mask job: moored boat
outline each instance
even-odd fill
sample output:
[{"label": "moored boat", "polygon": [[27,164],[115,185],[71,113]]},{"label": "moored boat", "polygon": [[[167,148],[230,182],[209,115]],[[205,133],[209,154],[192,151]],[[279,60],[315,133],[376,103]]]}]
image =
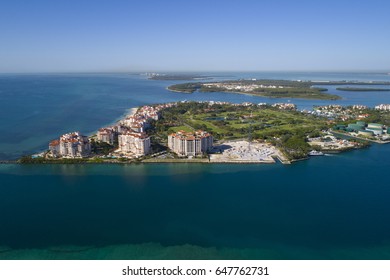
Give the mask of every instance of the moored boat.
[{"label": "moored boat", "polygon": [[308,155],[311,156],[322,156],[325,154],[319,151],[313,150],[311,151],[310,151]]}]

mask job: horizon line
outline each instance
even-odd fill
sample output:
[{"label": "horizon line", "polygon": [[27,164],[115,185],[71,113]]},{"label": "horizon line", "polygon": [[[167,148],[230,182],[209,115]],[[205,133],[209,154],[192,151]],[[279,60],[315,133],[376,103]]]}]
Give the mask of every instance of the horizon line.
[{"label": "horizon line", "polygon": [[123,74],[156,73],[256,73],[279,72],[304,73],[361,73],[384,74],[390,74],[390,69],[379,69],[375,70],[369,69],[365,70],[359,69],[350,70],[346,69],[340,70],[333,70],[326,69],[322,70],[93,70],[77,71],[75,70],[69,71],[16,71],[4,72],[0,71],[0,75],[15,74]]}]

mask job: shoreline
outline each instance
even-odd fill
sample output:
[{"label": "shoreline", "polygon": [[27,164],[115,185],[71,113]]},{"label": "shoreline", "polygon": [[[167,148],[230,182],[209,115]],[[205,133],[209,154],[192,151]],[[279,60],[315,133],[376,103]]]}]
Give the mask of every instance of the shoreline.
[{"label": "shoreline", "polygon": [[186,92],[177,90],[169,89],[169,86],[165,88],[166,90],[177,93],[191,94],[194,92]]},{"label": "shoreline", "polygon": [[[107,127],[112,126],[127,118],[132,116],[137,112],[140,107],[131,107],[133,108],[127,109],[125,111],[120,117],[113,121],[107,124],[102,126],[103,127]],[[96,134],[97,133],[97,129],[95,132],[91,132]],[[86,136],[90,137],[94,134]]]},{"label": "shoreline", "polygon": [[[185,163],[192,164],[207,164],[214,165],[223,164],[236,165],[245,164],[252,165],[277,164],[277,162],[273,162],[239,161],[241,162],[235,161],[219,161],[209,162],[208,159],[204,160],[199,159],[197,160],[184,159],[170,160],[169,159],[165,160],[151,160],[147,159],[139,162],[133,161],[124,162],[118,161],[93,162],[89,161],[83,162],[70,162],[66,163],[62,162],[56,162],[54,159],[48,162],[36,163],[21,163],[17,161],[4,162],[0,162],[0,165],[61,165],[141,165],[146,164],[144,165],[155,164],[181,164]],[[299,160],[295,160],[293,161],[284,163],[280,162],[282,164],[291,164],[296,161],[301,161]],[[306,160],[310,158],[305,158],[301,160]]]}]

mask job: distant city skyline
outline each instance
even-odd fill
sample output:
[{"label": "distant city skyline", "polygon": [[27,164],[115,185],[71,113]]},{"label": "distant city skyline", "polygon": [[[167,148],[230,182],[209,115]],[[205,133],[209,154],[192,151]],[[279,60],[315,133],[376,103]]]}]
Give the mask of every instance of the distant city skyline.
[{"label": "distant city skyline", "polygon": [[377,0],[360,3],[342,0],[316,1],[230,1],[127,1],[123,0],[111,1],[55,1],[41,0],[25,2],[20,0],[5,0],[0,3],[0,73],[63,72],[163,72],[282,71],[390,71],[390,38],[388,30],[390,26],[390,2]]}]

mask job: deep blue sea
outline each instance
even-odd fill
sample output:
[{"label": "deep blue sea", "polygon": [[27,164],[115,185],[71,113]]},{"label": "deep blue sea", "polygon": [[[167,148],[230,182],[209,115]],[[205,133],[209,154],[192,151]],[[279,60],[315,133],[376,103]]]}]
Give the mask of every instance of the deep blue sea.
[{"label": "deep blue sea", "polygon": [[[28,165],[0,164],[0,259],[390,259],[390,192],[388,171],[390,164],[390,145],[375,145],[369,148],[335,155],[314,158],[290,165],[160,164],[120,165]],[[9,75],[1,74],[0,80],[0,160],[12,159],[45,149],[48,141],[65,132],[77,130],[87,134],[120,118],[130,108],[146,104],[182,100],[217,100],[235,102],[279,102],[284,100],[223,93],[195,93],[191,95],[169,92],[165,88],[176,81],[152,81],[143,76],[132,74],[60,74]],[[282,79],[390,81],[390,75],[377,73],[205,73],[218,79],[247,78],[269,78]],[[314,104],[339,104],[343,105],[364,104],[372,107],[381,103],[390,103],[390,92],[340,92],[329,86],[329,92],[341,95],[344,99],[337,101],[290,100],[301,108],[311,109]]]}]

